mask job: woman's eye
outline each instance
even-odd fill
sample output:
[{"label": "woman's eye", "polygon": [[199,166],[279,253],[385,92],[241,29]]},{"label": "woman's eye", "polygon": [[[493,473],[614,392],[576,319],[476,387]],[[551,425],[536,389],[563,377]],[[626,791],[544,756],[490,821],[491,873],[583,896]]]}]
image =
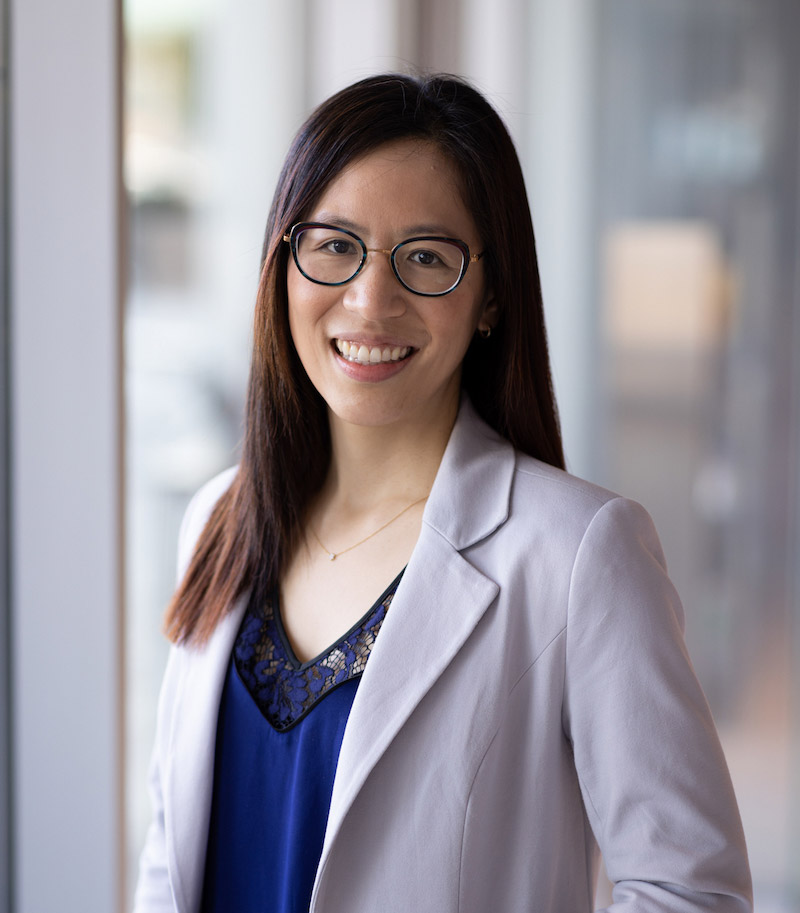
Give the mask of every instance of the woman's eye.
[{"label": "woman's eye", "polygon": [[409,259],[413,264],[423,266],[434,266],[440,264],[440,259],[436,253],[427,249],[419,249],[412,252]]},{"label": "woman's eye", "polygon": [[352,242],[339,238],[330,240],[324,244],[323,243],[322,249],[328,252],[339,255],[345,255],[353,253],[354,247]]}]

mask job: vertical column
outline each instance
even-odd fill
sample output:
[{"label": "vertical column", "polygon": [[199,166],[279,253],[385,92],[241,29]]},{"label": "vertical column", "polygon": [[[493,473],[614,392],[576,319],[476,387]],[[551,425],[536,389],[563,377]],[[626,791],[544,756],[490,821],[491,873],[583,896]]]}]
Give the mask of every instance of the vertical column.
[{"label": "vertical column", "polygon": [[530,102],[527,169],[530,197],[538,245],[556,393],[559,402],[568,466],[580,476],[597,476],[591,442],[596,439],[592,426],[596,408],[592,391],[597,389],[598,359],[596,353],[597,325],[594,254],[591,234],[593,227],[592,187],[594,118],[593,107],[593,45],[595,0],[531,0],[528,29]]},{"label": "vertical column", "polygon": [[458,30],[460,41],[460,56],[459,73],[471,81],[487,96],[502,115],[511,133],[520,156],[525,164],[530,128],[528,64],[529,58],[528,37],[529,1],[525,0],[497,0],[489,7],[484,0],[463,0],[458,6],[458,20],[451,23],[451,27]]},{"label": "vertical column", "polygon": [[9,467],[8,462],[9,404],[8,361],[10,348],[8,338],[8,283],[7,254],[9,245],[7,159],[8,125],[7,29],[8,21],[6,0],[0,0],[0,111],[0,913],[10,913],[11,897],[11,864],[10,775],[10,672],[9,615],[10,611],[9,552]]},{"label": "vertical column", "polygon": [[121,729],[121,459],[119,80],[119,8],[105,0],[17,0],[11,11],[11,233],[14,243],[11,259],[12,559],[13,818],[15,909],[109,913],[119,907],[121,823],[120,733]]}]

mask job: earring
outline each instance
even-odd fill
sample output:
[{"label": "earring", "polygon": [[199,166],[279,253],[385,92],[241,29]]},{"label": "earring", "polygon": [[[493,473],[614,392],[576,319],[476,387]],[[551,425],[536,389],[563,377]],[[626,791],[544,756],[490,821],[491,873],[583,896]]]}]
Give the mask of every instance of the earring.
[{"label": "earring", "polygon": [[484,339],[488,339],[491,335],[492,329],[489,325],[489,327],[479,329],[479,335]]}]

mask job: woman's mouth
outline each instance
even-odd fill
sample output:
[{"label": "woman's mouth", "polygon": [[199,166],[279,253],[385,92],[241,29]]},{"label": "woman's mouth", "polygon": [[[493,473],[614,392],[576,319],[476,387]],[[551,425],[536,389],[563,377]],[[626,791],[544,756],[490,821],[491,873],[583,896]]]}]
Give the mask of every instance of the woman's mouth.
[{"label": "woman's mouth", "polygon": [[337,338],[333,341],[336,349],[341,356],[348,361],[356,364],[369,365],[397,362],[407,358],[412,351],[412,347],[404,346],[371,346],[361,343],[352,342]]}]

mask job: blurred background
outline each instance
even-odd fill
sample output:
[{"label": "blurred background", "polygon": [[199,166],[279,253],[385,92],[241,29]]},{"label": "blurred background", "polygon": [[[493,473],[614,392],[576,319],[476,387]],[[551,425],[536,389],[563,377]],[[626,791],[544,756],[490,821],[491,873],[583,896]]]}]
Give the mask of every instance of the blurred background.
[{"label": "blurred background", "polygon": [[166,651],[159,623],[174,584],[176,530],[188,499],[206,479],[237,460],[261,237],[277,174],[293,134],[313,106],[337,89],[375,71],[422,69],[458,72],[486,93],[508,122],[523,164],[537,236],[555,380],[570,471],[638,499],[652,512],[686,610],[688,645],[722,737],[744,819],[759,913],[800,912],[800,230],[800,3],[793,0],[464,0],[126,0],[120,10],[94,0],[7,2],[3,14],[3,278],[0,564],[4,614],[0,637],[1,772],[0,912],[129,908],[149,812],[146,772]]}]

